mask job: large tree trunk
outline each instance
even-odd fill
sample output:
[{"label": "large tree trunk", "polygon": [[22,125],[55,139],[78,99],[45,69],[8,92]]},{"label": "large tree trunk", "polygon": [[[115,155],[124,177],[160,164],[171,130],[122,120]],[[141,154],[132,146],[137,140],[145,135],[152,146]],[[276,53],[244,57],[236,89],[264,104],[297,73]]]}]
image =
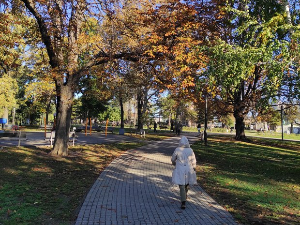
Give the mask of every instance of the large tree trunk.
[{"label": "large tree trunk", "polygon": [[69,134],[71,122],[72,107],[74,92],[72,85],[68,84],[68,85],[57,86],[57,116],[56,123],[55,136],[54,147],[52,151],[51,150],[51,155],[66,156],[68,155],[68,148]]},{"label": "large tree trunk", "polygon": [[235,119],[236,123],[235,125],[236,133],[235,139],[238,140],[244,140],[246,139],[245,130],[244,117],[240,110],[239,109],[235,109],[234,114]]}]

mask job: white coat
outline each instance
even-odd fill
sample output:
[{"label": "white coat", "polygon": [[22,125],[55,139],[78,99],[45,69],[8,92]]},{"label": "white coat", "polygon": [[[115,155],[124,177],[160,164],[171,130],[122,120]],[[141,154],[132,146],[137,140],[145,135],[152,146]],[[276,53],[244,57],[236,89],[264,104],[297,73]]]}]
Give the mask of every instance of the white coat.
[{"label": "white coat", "polygon": [[174,184],[181,185],[185,185],[189,184],[192,185],[197,183],[196,172],[195,174],[194,168],[196,168],[196,160],[195,155],[193,151],[190,147],[188,140],[185,136],[183,136],[180,141],[178,146],[175,150],[172,156],[171,160],[173,165],[175,165],[175,168],[172,174],[172,181]]}]

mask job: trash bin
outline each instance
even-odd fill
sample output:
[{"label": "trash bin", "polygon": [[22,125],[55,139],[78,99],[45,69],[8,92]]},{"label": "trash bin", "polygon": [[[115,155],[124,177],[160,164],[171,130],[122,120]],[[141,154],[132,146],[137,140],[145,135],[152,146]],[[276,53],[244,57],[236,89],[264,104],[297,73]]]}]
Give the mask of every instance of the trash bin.
[{"label": "trash bin", "polygon": [[8,123],[7,122],[7,119],[5,118],[0,118],[0,124],[2,124],[2,129],[4,129],[4,124]]},{"label": "trash bin", "polygon": [[5,118],[0,118],[0,123],[2,124],[6,124],[7,123],[7,119]]}]

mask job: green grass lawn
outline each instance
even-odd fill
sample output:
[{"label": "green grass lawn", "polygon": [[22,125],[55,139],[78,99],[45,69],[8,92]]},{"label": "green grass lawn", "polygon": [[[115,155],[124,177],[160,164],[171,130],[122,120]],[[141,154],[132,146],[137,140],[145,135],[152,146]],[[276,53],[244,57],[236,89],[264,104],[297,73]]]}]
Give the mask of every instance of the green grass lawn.
[{"label": "green grass lawn", "polygon": [[86,194],[101,172],[113,159],[117,157],[126,150],[138,147],[142,143],[132,143],[128,142],[111,145],[103,145],[77,146],[70,149],[70,156],[62,158],[51,157],[47,154],[50,149],[6,147],[0,150],[0,225],[43,225],[66,225],[73,224],[76,218],[80,206]]},{"label": "green grass lawn", "polygon": [[[245,130],[245,135],[248,137],[254,137],[269,138],[282,139],[282,133],[280,132],[269,131],[263,132],[258,132],[254,130]],[[298,134],[291,134],[283,133],[283,139],[286,140],[295,140],[300,141],[300,135]],[[220,133],[229,134],[231,133],[227,132],[227,130],[223,128],[213,128],[213,129],[206,131],[209,133]],[[231,134],[234,135],[235,135],[235,131],[234,130]],[[189,130],[190,131],[194,131],[191,127]]]},{"label": "green grass lawn", "polygon": [[[250,142],[238,142],[229,136],[210,136],[206,147],[201,141],[192,145],[198,159],[198,166],[197,170],[200,185],[238,220],[244,224],[300,224],[300,142],[294,142],[256,138],[250,138]],[[70,156],[62,158],[51,157],[47,154],[50,150],[45,148],[5,147],[0,150],[0,225],[29,225],[33,224],[60,225],[69,225],[74,223],[85,195],[105,167],[115,158],[122,154],[125,150],[135,148],[144,144],[139,142],[135,143],[129,142],[111,145],[101,145],[77,146],[70,149]],[[146,134],[146,140],[154,141],[163,139],[174,134],[169,132],[159,132],[158,134],[150,133]],[[138,134],[134,136],[142,139]]]},{"label": "green grass lawn", "polygon": [[[246,136],[252,136],[272,138],[276,138],[281,139],[282,137],[282,133],[278,132],[269,132],[271,131],[261,133],[256,131],[250,131],[248,130],[244,133],[246,133]],[[300,135],[298,134],[291,134],[283,133],[283,139],[286,140],[300,140]]]},{"label": "green grass lawn", "polygon": [[236,141],[232,138],[223,136],[210,136],[208,140],[208,147],[200,142],[192,146],[198,159],[198,166],[199,184],[214,198],[230,212],[243,224],[299,224],[300,218],[300,143],[268,140],[256,138],[251,138],[249,142],[240,142]]}]

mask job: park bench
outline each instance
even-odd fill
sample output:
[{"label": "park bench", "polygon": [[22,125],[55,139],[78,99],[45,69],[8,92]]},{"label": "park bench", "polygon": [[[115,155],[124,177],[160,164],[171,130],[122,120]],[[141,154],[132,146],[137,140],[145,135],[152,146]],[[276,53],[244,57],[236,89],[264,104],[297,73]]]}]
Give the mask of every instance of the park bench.
[{"label": "park bench", "polygon": [[168,129],[168,126],[166,125],[160,125],[160,129]]},{"label": "park bench", "polygon": [[[105,127],[97,126],[92,126],[92,130],[94,131],[101,132],[105,132]],[[85,131],[85,127],[76,127],[75,132],[78,132]],[[107,130],[109,132],[114,133],[114,128],[110,127],[108,127]],[[88,125],[87,130],[88,133],[90,131],[90,127]]]},{"label": "park bench", "polygon": [[108,127],[107,130],[108,131],[112,133],[113,135],[114,131],[114,128],[112,127]]},{"label": "park bench", "polygon": [[27,138],[26,133],[21,133],[21,134],[18,132],[1,132],[0,134],[0,138],[6,138],[13,139],[17,139],[22,138],[20,139],[25,139]]},{"label": "park bench", "polygon": [[[106,128],[104,127],[96,127],[92,130],[94,130],[98,132],[105,132],[106,130]],[[107,132],[111,132],[113,135],[114,131],[114,128],[112,127],[107,127]]]},{"label": "park bench", "polygon": [[[50,141],[50,146],[52,146],[54,141],[55,135],[55,131],[50,131],[52,132],[47,132],[45,138],[46,142],[47,140]],[[75,131],[71,131],[70,133],[69,131],[69,142],[72,142],[73,147],[75,142],[76,141],[78,136],[77,137]]]},{"label": "park bench", "polygon": [[[136,135],[142,135],[140,136],[145,138],[145,133],[146,133],[144,129],[135,129],[133,133]],[[132,131],[131,134],[132,136]]]},{"label": "park bench", "polygon": [[[106,128],[104,127],[99,127],[96,129],[94,129],[98,132],[105,132],[106,130]],[[114,128],[112,127],[107,127],[107,132],[111,132],[113,135],[114,131]]]},{"label": "park bench", "polygon": [[258,129],[260,130],[255,130],[259,133],[264,133],[266,131],[264,130]]},{"label": "park bench", "polygon": [[[46,125],[46,130],[52,130],[53,126],[51,125]],[[45,125],[41,125],[40,124],[39,129],[44,130],[45,130]]]},{"label": "park bench", "polygon": [[[47,140],[51,141],[52,138],[52,142],[54,140],[55,136],[55,131],[50,131],[52,132],[47,132],[45,138],[45,140]],[[74,131],[70,131],[72,132],[69,132],[69,141],[73,141],[73,138],[75,141],[77,137]]]}]

